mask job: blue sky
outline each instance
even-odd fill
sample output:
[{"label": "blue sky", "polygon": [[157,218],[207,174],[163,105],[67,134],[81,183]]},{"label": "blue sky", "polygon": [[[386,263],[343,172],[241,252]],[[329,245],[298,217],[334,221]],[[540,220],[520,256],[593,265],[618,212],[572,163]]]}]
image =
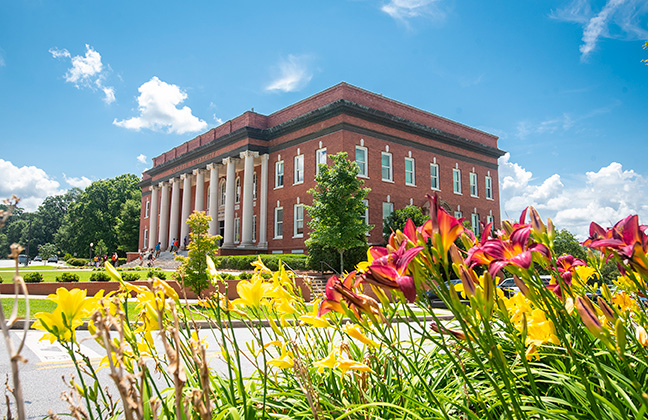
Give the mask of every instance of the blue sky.
[{"label": "blue sky", "polygon": [[648,67],[640,61],[648,56],[642,45],[648,38],[648,3],[639,0],[485,1],[432,0],[248,1],[195,1],[187,3],[164,1],[79,1],[21,0],[0,2],[0,196],[20,195],[26,209],[34,210],[46,196],[127,172],[139,174],[151,165],[151,158],[249,109],[267,114],[343,81],[500,136],[499,147],[509,153],[499,161],[503,216],[515,218],[526,205],[535,205],[543,217],[552,217],[557,225],[583,236],[591,219],[607,226],[630,213],[638,213],[645,223],[648,219],[648,144]]}]

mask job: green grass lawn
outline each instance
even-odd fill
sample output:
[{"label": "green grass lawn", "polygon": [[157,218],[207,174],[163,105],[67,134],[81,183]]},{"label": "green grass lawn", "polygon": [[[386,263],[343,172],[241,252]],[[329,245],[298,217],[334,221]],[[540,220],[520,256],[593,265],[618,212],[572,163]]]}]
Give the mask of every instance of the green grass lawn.
[{"label": "green grass lawn", "polygon": [[[20,265],[19,268],[21,272],[26,271],[43,271],[58,270],[60,266],[53,266],[55,265],[47,266],[35,266],[25,267],[22,265]],[[13,271],[16,269],[13,267],[9,267],[7,268],[0,268],[0,272]]]},{"label": "green grass lawn", "polygon": [[[56,277],[61,275],[66,272],[77,274],[80,282],[88,281],[94,270],[83,269],[79,270],[52,269],[45,271],[35,269],[25,270],[21,269],[20,274],[37,271],[43,275],[43,282],[56,282]],[[0,279],[4,282],[9,282],[13,276],[13,272],[0,272]],[[128,271],[140,274],[140,280],[146,280],[148,271],[146,270],[141,270],[139,271]],[[174,271],[163,271],[166,275],[166,279],[171,279]]]}]

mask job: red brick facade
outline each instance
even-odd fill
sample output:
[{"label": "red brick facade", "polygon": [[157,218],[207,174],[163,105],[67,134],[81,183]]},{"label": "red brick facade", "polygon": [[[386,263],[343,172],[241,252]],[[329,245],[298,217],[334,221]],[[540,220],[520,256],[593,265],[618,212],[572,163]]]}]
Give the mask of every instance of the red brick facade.
[{"label": "red brick facade", "polygon": [[[366,148],[368,173],[364,184],[372,190],[367,198],[369,206],[369,224],[374,225],[368,238],[369,243],[382,243],[383,202],[391,202],[396,210],[411,203],[421,206],[426,202],[425,195],[437,191],[454,211],[461,211],[468,221],[474,213],[485,223],[489,215],[499,224],[498,157],[504,153],[497,148],[497,137],[347,84],[342,83],[268,116],[248,112],[153,159],[154,167],[144,173],[141,185],[143,190],[140,247],[147,250],[150,241],[143,242],[151,227],[151,208],[146,214],[147,202],[151,202],[151,187],[184,173],[203,168],[210,163],[220,164],[227,157],[238,158],[245,151],[255,152],[256,194],[252,211],[255,216],[255,247],[244,252],[306,252],[304,241],[308,236],[307,217],[305,212],[303,237],[294,237],[294,208],[296,204],[311,204],[313,198],[306,192],[314,186],[317,150],[324,147],[328,156],[344,151],[354,160],[357,146]],[[259,244],[261,224],[261,169],[259,156],[267,155],[267,222],[266,227],[267,249]],[[242,221],[244,172],[242,163],[237,163],[236,177],[240,177],[240,202],[234,206],[234,218]],[[392,154],[392,181],[382,180],[382,152]],[[294,158],[303,154],[304,182],[294,185]],[[283,208],[283,238],[275,239],[275,210],[278,206]],[[283,187],[275,188],[275,167],[278,160],[284,161]],[[414,160],[414,185],[406,185],[406,158]],[[453,169],[459,169],[461,176],[461,194],[453,192]],[[431,163],[438,165],[438,191],[431,188]],[[477,196],[471,196],[470,172],[476,174]],[[209,176],[209,170],[204,176],[204,203],[208,202]],[[196,176],[192,176],[191,210],[195,209]],[[491,179],[491,198],[486,198],[486,177]],[[226,172],[223,167],[219,171],[219,185],[225,180]],[[224,218],[219,186],[219,220]],[[157,211],[163,207],[161,194]],[[178,237],[178,233],[169,233],[169,238]],[[166,206],[171,206],[171,192]],[[238,237],[240,243],[241,231],[239,224]]]}]

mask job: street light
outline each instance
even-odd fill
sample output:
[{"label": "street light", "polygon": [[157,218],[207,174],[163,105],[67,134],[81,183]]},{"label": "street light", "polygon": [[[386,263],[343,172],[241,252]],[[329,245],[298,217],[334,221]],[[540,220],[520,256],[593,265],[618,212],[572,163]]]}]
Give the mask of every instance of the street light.
[{"label": "street light", "polygon": [[93,243],[90,243],[90,256],[89,260],[92,261],[92,251]]}]

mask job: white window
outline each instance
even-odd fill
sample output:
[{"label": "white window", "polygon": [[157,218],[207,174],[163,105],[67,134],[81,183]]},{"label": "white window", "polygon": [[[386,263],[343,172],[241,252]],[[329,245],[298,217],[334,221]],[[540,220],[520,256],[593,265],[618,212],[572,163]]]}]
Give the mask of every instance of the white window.
[{"label": "white window", "polygon": [[471,216],[471,219],[472,229],[475,235],[479,235],[480,228],[480,224],[479,215],[475,213],[474,212]]},{"label": "white window", "polygon": [[461,172],[460,170],[455,168],[454,170],[453,168],[453,190],[455,194],[461,194]]},{"label": "white window", "polygon": [[382,152],[382,181],[393,181],[392,153]]},{"label": "white window", "polygon": [[478,197],[477,175],[477,174],[473,172],[471,172],[470,175],[470,193],[472,197]]},{"label": "white window", "polygon": [[406,185],[416,186],[415,185],[415,163],[413,158],[405,158],[405,181]]},{"label": "white window", "polygon": [[494,223],[494,216],[491,215],[487,215],[486,218],[486,222],[487,224]]},{"label": "white window", "polygon": [[277,161],[275,164],[275,188],[283,187],[284,183],[284,161]]},{"label": "white window", "polygon": [[296,204],[294,207],[294,237],[302,237],[304,230],[304,214],[303,210],[304,210],[303,204]]},{"label": "white window", "polygon": [[240,203],[241,191],[241,181],[240,177],[237,177],[235,181],[235,203]]},{"label": "white window", "polygon": [[283,237],[283,208],[278,206],[275,210],[274,236],[275,239],[279,239]]},{"label": "white window", "polygon": [[367,147],[356,146],[355,151],[356,149],[356,156],[355,160],[359,168],[359,174],[357,175],[364,177],[368,177],[367,151]]},{"label": "white window", "polygon": [[390,202],[383,202],[382,205],[382,217],[384,221],[386,219],[393,213],[394,209],[394,204]]},{"label": "white window", "polygon": [[257,216],[255,213],[252,217],[252,242],[256,242],[257,234]]},{"label": "white window", "polygon": [[241,219],[239,218],[235,218],[234,233],[234,242],[236,243],[240,242],[240,223]]},{"label": "white window", "polygon": [[316,174],[319,174],[319,165],[322,164],[326,165],[327,163],[327,153],[326,148],[321,148],[316,151]]},{"label": "white window", "polygon": [[143,244],[143,248],[147,248],[148,246],[148,229],[145,229],[144,231]]},{"label": "white window", "polygon": [[253,194],[253,200],[256,200],[257,198],[257,173],[255,172],[254,171],[252,180],[253,188],[252,192]]},{"label": "white window", "polygon": [[304,179],[304,155],[299,155],[294,157],[294,184],[298,184],[303,183]]},{"label": "white window", "polygon": [[459,219],[464,216],[463,215],[461,211],[455,211],[454,213],[454,217],[457,219]]},{"label": "white window", "polygon": [[226,197],[226,182],[223,178],[220,183],[220,193],[221,199],[219,205],[219,206],[223,207],[225,205]]},{"label": "white window", "polygon": [[147,218],[149,217],[150,207],[150,201],[146,201],[145,212],[145,218]]},{"label": "white window", "polygon": [[435,190],[439,190],[440,189],[439,184],[439,168],[438,164],[432,163],[431,162],[430,167],[430,168],[431,189]]},{"label": "white window", "polygon": [[485,178],[485,184],[486,198],[489,199],[493,199],[492,182],[492,178],[493,177],[487,176]]}]

